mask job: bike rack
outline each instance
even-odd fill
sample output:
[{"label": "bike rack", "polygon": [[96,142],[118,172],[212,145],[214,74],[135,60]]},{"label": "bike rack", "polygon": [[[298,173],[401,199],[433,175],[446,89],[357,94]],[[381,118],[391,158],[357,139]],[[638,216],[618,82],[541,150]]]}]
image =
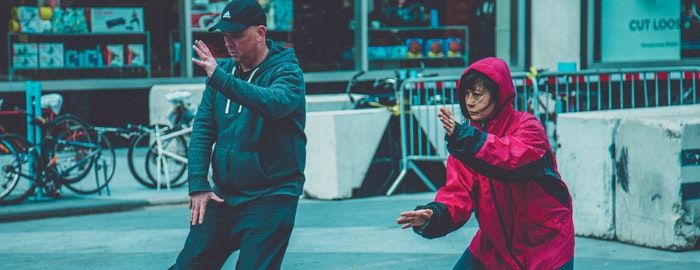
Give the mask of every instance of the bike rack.
[{"label": "bike rack", "polygon": [[27,119],[27,140],[31,143],[40,147],[37,149],[41,149],[40,145],[42,136],[41,135],[41,127],[32,123],[36,117],[41,115],[41,97],[42,93],[41,86],[40,82],[32,81],[26,81],[25,86],[26,106],[26,110],[28,115]]},{"label": "bike rack", "polygon": [[[41,115],[41,96],[42,94],[40,82],[32,81],[26,81],[25,86],[26,107],[27,115],[27,140],[36,147],[38,155],[42,155],[41,150],[42,131],[40,126],[32,123],[36,117]],[[36,187],[35,194],[39,199],[44,197],[43,189],[40,187]],[[34,160],[30,158],[29,164],[30,168],[34,168]],[[30,176],[35,176],[35,171],[29,171]]]}]

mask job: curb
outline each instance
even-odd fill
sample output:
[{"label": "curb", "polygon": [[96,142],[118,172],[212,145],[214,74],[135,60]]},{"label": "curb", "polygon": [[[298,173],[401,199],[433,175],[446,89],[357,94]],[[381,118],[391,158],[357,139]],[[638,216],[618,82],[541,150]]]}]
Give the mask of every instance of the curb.
[{"label": "curb", "polygon": [[28,205],[21,209],[13,211],[12,206],[6,206],[0,207],[0,222],[11,222],[22,221],[45,218],[73,216],[91,214],[117,212],[127,211],[145,207],[156,206],[185,204],[189,202],[189,198],[184,197],[182,198],[167,198],[147,200],[141,199],[122,200],[116,199],[90,199],[64,198],[65,201],[56,201],[64,203],[61,205],[51,205],[51,202],[36,202],[36,204],[45,204],[40,206]]}]

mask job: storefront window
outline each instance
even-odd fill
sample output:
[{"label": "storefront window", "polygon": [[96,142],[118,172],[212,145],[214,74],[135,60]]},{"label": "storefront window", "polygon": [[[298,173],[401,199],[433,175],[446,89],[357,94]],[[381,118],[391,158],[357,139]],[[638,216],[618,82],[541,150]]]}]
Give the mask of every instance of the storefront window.
[{"label": "storefront window", "polygon": [[[277,42],[283,43],[288,47],[295,48],[297,56],[304,70],[308,72],[319,71],[329,71],[354,69],[354,33],[349,26],[354,17],[352,0],[330,1],[286,0],[257,0],[267,12],[267,37]],[[217,17],[228,1],[224,0],[192,0],[192,18],[193,40],[203,40],[217,58],[224,59],[228,57],[220,33],[211,33],[206,30],[217,21]],[[179,35],[174,30],[170,37],[173,41],[173,75],[179,75]],[[204,76],[203,70],[195,68],[194,76]]]},{"label": "storefront window", "polygon": [[443,1],[419,0],[376,0],[370,2],[369,32],[368,57],[370,69],[388,69],[414,67],[463,67],[474,60],[493,55],[495,51],[495,2],[490,0],[473,1],[447,0]]},{"label": "storefront window", "polygon": [[683,0],[681,6],[681,24],[680,22],[681,30],[681,58],[700,58],[700,0]]},{"label": "storefront window", "polygon": [[[220,61],[229,58],[220,32],[209,32],[208,29],[218,21],[220,13],[229,1],[225,0],[192,0],[191,20],[192,34],[192,40],[203,40],[212,52]],[[289,47],[293,47],[294,6],[292,0],[258,0],[265,10],[267,14],[267,37],[278,42],[284,43]],[[179,31],[170,31],[171,46],[170,51],[173,65],[171,67],[172,76],[180,76],[180,71],[181,57],[180,53],[181,47],[179,39]],[[204,71],[195,67],[193,71],[195,76],[204,76]]]},{"label": "storefront window", "polygon": [[[179,77],[183,76],[183,52],[190,47],[181,45],[181,19],[191,23],[192,40],[203,40],[218,58],[228,58],[220,33],[208,32],[208,28],[218,20],[218,15],[229,0],[186,0],[190,10],[181,10],[180,0],[7,0],[0,3],[0,23],[0,35],[5,39],[0,45],[0,80],[68,80],[73,79]],[[371,70],[421,67],[463,67],[474,60],[495,54],[495,0],[466,1],[460,0],[258,0],[267,12],[268,37],[295,49],[304,72],[318,72],[354,70],[367,61]],[[356,37],[360,29],[367,29],[369,38],[366,44],[357,44]],[[356,14],[356,3],[367,1],[368,14]],[[366,46],[366,59],[360,59],[356,45]],[[361,16],[368,16],[367,28],[357,26]],[[193,67],[194,76],[204,76],[203,70]],[[184,18],[183,13],[190,13],[189,18]]]},{"label": "storefront window", "polygon": [[178,27],[177,4],[172,1],[153,0],[149,1],[123,1],[119,0],[105,1],[59,1],[55,0],[23,1],[0,1],[0,12],[5,19],[0,26],[0,35],[6,38],[0,48],[5,53],[2,57],[2,76],[7,80],[52,80],[86,78],[140,78],[168,76],[168,52],[152,51],[152,48],[166,47],[167,37],[161,34]]},{"label": "storefront window", "polygon": [[355,17],[354,10],[355,0],[294,0],[295,17],[294,32],[294,45],[301,65],[305,72],[333,71],[342,70],[355,70],[355,32],[350,27]]},{"label": "storefront window", "polygon": [[595,4],[595,40],[600,41],[595,43],[594,61],[602,63],[649,62],[681,62],[685,60],[700,57],[700,15],[698,15],[698,8],[700,0],[671,0],[659,1],[637,0],[624,1],[608,0],[597,0]]}]

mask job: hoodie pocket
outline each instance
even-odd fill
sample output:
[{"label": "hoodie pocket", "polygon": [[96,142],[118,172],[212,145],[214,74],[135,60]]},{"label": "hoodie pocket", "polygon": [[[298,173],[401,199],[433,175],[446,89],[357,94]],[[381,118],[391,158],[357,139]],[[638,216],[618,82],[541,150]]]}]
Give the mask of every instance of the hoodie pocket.
[{"label": "hoodie pocket", "polygon": [[273,180],[264,171],[260,163],[259,153],[252,151],[231,151],[228,155],[228,161],[227,180],[234,186],[236,190],[243,191],[252,191],[264,189],[270,185]]},{"label": "hoodie pocket", "polygon": [[211,164],[213,175],[213,181],[219,188],[226,189],[231,187],[227,187],[227,181],[228,167],[227,169],[228,155],[229,151],[225,148],[217,145],[214,149],[212,156]]}]

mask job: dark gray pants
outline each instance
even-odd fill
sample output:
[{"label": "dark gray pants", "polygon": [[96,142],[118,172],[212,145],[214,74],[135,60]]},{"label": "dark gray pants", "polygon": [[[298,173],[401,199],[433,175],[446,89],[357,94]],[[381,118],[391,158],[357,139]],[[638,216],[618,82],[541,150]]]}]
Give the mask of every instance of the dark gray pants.
[{"label": "dark gray pants", "polygon": [[240,249],[239,258],[236,265],[236,269],[280,269],[284,255],[294,223],[298,200],[298,197],[286,196],[272,196],[255,200],[236,207],[231,207],[223,203],[209,201],[203,223],[191,227],[183,249],[179,255],[175,265],[170,269],[220,269],[232,252]]}]

